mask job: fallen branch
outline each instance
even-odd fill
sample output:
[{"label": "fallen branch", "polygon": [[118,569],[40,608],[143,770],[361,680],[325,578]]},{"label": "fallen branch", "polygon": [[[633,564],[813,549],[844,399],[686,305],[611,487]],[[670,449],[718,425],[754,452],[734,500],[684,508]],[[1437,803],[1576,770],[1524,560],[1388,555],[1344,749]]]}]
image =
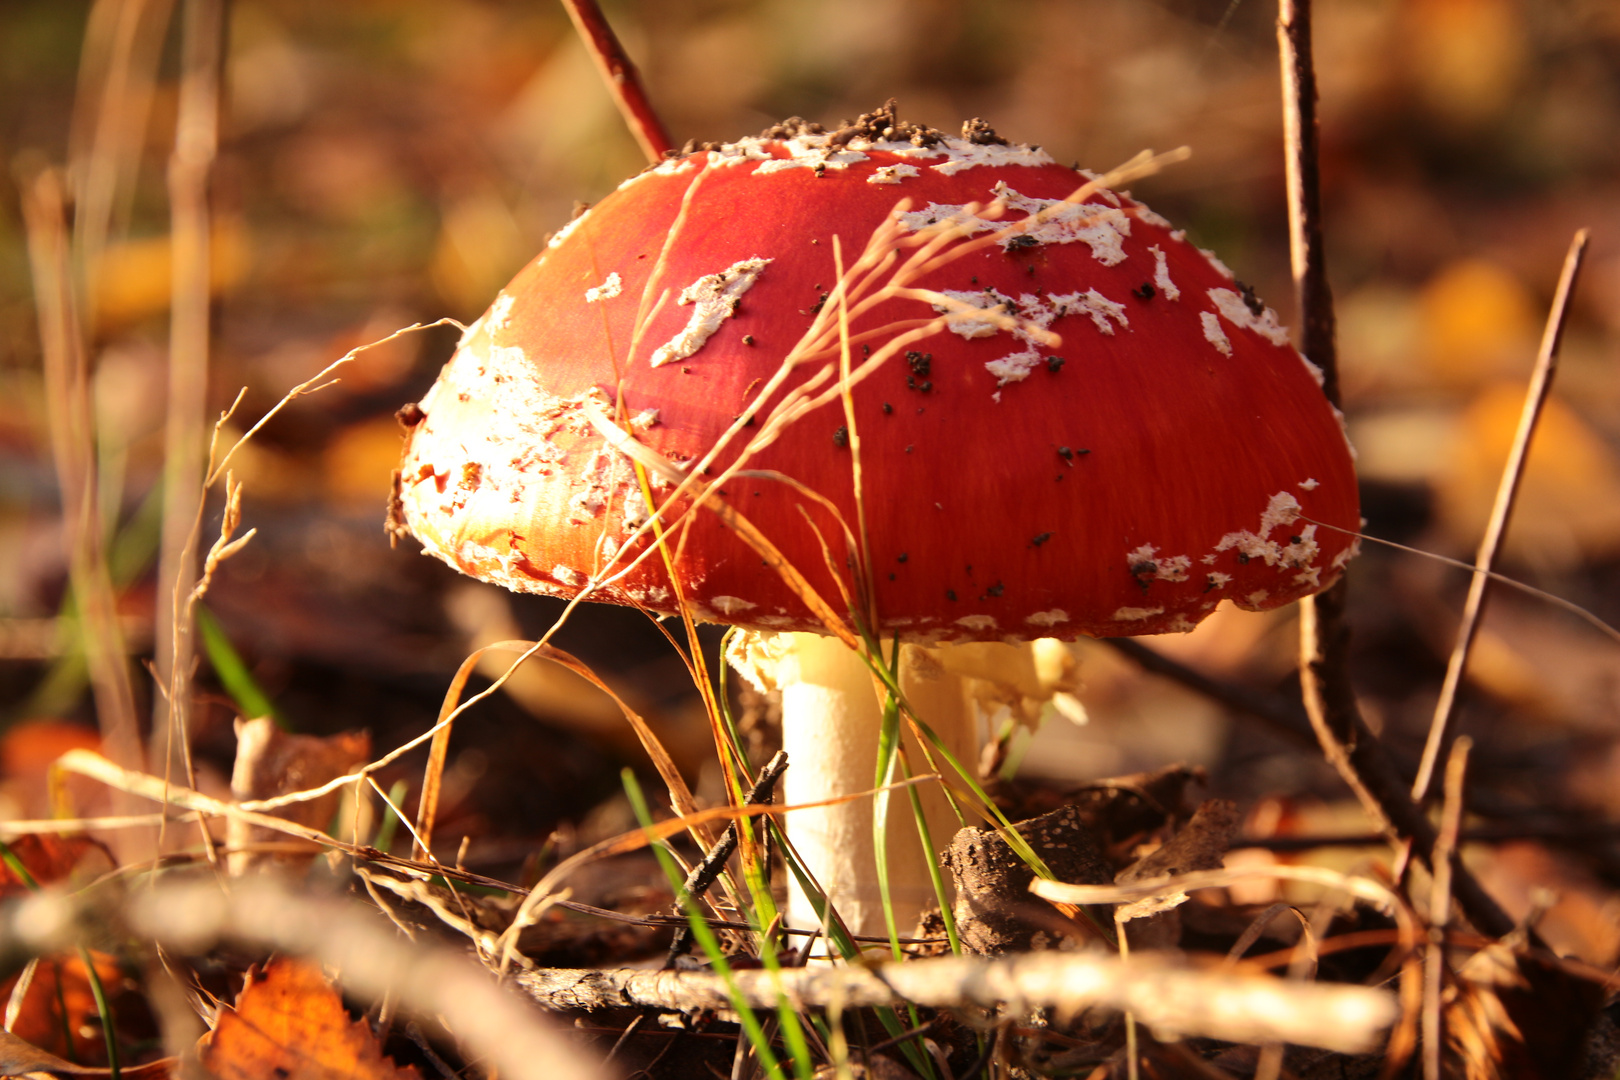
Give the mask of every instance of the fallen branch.
[{"label": "fallen branch", "polygon": [[[1375,1050],[1397,1010],[1390,993],[1364,987],[1306,983],[1269,977],[1213,973],[1144,956],[1123,961],[1106,954],[1083,952],[1035,952],[990,961],[964,957],[911,960],[872,967],[834,966],[731,973],[744,1000],[755,1008],[775,1008],[780,993],[798,1010],[838,1003],[845,1008],[915,1005],[937,1008],[1006,1006],[1012,1013],[1045,1007],[1069,1014],[1093,1007],[1129,1011],[1165,1038],[1200,1035],[1241,1043],[1284,1042],[1352,1053]],[[618,970],[541,969],[517,975],[516,982],[538,1002],[551,1010],[651,1007],[677,1011],[730,1011],[734,1005],[720,976],[709,972]]]}]

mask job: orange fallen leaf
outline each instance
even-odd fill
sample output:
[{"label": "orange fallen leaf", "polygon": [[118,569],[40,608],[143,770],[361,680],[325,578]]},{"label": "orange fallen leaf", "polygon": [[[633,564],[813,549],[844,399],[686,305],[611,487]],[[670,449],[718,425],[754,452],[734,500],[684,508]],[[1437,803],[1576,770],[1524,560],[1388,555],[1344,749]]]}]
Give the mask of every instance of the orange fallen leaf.
[{"label": "orange fallen leaf", "polygon": [[378,1040],[364,1023],[351,1019],[335,989],[316,967],[300,961],[277,957],[261,970],[252,970],[234,1008],[221,1009],[215,1029],[198,1046],[203,1069],[220,1080],[259,1080],[268,1077],[290,1080],[421,1080],[418,1071],[412,1066],[400,1067],[385,1055]]},{"label": "orange fallen leaf", "polygon": [[57,777],[53,786],[50,766],[63,754],[72,749],[80,748],[96,751],[100,748],[100,735],[91,727],[58,719],[34,718],[12,724],[0,738],[0,798],[8,800],[15,816],[25,818],[46,818],[66,806],[76,810],[105,804],[106,796],[100,786],[77,777]]},{"label": "orange fallen leaf", "polygon": [[9,859],[0,864],[0,898],[17,897],[32,890],[33,885],[42,885],[66,879],[84,864],[86,869],[111,869],[111,861],[104,848],[88,837],[45,834],[27,834],[5,841],[11,855],[19,862],[33,884],[25,880],[11,864]]},{"label": "orange fallen leaf", "polygon": [[[107,1063],[105,1042],[98,1011],[82,959],[76,956],[41,957],[21,1002],[11,1034],[46,1054],[102,1067]],[[100,980],[115,996],[123,976],[115,959],[107,954],[91,952]],[[0,983],[0,1001],[10,1001],[20,975]]]},{"label": "orange fallen leaf", "polygon": [[[1565,570],[1584,559],[1606,558],[1620,550],[1620,459],[1597,430],[1555,392],[1549,399],[1530,450],[1523,483],[1504,545],[1507,557],[1550,571]],[[1450,453],[1441,463],[1435,483],[1441,524],[1457,550],[1471,551],[1482,534],[1522,411],[1524,388],[1514,383],[1496,383],[1484,388],[1462,414]]]}]

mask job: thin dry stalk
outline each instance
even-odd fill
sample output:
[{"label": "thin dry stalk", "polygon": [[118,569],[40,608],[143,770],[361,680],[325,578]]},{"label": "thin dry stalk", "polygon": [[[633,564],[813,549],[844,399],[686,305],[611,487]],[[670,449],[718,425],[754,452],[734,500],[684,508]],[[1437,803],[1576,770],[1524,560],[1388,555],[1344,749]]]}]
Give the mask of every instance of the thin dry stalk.
[{"label": "thin dry stalk", "polygon": [[1438,554],[1367,534],[1345,529],[1301,514],[1301,519],[1311,524],[1348,535],[1485,577],[1491,581],[1560,608],[1584,622],[1601,634],[1620,644],[1620,630],[1608,623],[1591,611],[1567,599],[1497,572],[1477,569],[1474,565]]},{"label": "thin dry stalk", "polygon": [[191,607],[186,602],[197,581],[197,521],[202,511],[207,440],[206,404],[209,346],[210,250],[209,177],[217,148],[220,71],[223,54],[224,17],[222,0],[185,0],[182,18],[180,83],[175,142],[169,165],[172,264],[170,344],[163,501],[155,659],[165,693],[155,702],[151,760],[163,760],[166,776],[178,768],[189,786],[196,786],[187,736],[194,657]]},{"label": "thin dry stalk", "polygon": [[673,148],[670,137],[647,96],[638,71],[609,25],[596,0],[563,0],[563,4],[594,61],[632,134],[650,162],[656,163]]},{"label": "thin dry stalk", "polygon": [[81,618],[83,638],[104,744],[116,760],[137,768],[142,761],[131,678],[117,615],[114,592],[106,562],[104,526],[100,513],[94,425],[86,350],[70,263],[61,175],[51,169],[23,182],[23,205],[44,360],[46,398],[52,446],[63,510],[64,534],[74,598]]},{"label": "thin dry stalk", "polygon": [[1522,479],[1530,447],[1555,377],[1560,343],[1575,285],[1585,256],[1590,230],[1578,230],[1569,247],[1546,324],[1511,450],[1504,467],[1486,530],[1476,556],[1475,567],[1454,646],[1412,790],[1412,798],[1420,804],[1427,798],[1439,759],[1445,753],[1454,730],[1455,702],[1483,613],[1500,542],[1509,524]]},{"label": "thin dry stalk", "polygon": [[69,165],[75,197],[74,248],[83,290],[83,318],[87,329],[95,326],[99,300],[98,275],[102,255],[111,236],[127,217],[146,136],[162,48],[172,6],[171,0],[97,0],[89,16],[81,55],[75,104],[69,135]]},{"label": "thin dry stalk", "polygon": [[166,819],[163,813],[70,818],[36,819],[16,819],[0,822],[0,838],[12,838],[33,834],[68,834],[99,830],[108,830],[138,827],[157,827]]},{"label": "thin dry stalk", "polygon": [[1445,967],[1446,927],[1450,920],[1453,857],[1456,853],[1464,803],[1463,796],[1468,756],[1473,742],[1465,736],[1456,740],[1449,755],[1445,775],[1444,801],[1439,837],[1436,844],[1424,965],[1422,1020],[1423,1053],[1422,1058],[1425,1080],[1442,1080],[1442,1054],[1445,1038],[1442,1007]]}]

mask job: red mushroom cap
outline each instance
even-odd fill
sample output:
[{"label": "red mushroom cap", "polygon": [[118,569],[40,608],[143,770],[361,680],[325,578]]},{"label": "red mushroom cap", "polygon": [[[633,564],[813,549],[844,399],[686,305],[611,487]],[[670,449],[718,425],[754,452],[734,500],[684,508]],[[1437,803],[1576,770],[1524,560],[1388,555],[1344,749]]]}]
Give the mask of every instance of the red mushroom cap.
[{"label": "red mushroom cap", "polygon": [[[1251,610],[1279,606],[1329,585],[1355,550],[1347,531],[1360,526],[1352,453],[1313,367],[1290,346],[1275,317],[1216,260],[1135,199],[1105,189],[1065,204],[1087,177],[970,123],[961,140],[898,123],[885,111],[832,134],[806,124],[671,159],[633,178],[560,231],[463,337],[408,434],[394,512],[430,552],[466,574],[519,590],[573,597],[596,578],[591,597],[669,613],[678,605],[627,447],[629,439],[683,468],[697,465],[733,430],[704,475],[648,474],[660,519],[679,590],[697,617],[763,629],[822,629],[794,589],[717,514],[692,504],[699,493],[747,518],[840,614],[863,580],[879,632],[929,640],[1136,635],[1189,629],[1225,598]],[[847,269],[863,251],[896,254],[863,281],[868,308],[850,307],[851,365],[867,370],[848,392],[858,447],[839,396],[783,425],[771,419],[796,389],[835,390],[839,360],[834,237]],[[943,222],[963,227],[908,296],[877,293]],[[844,527],[860,536],[852,463],[859,449],[866,557],[846,548]],[[952,322],[902,349],[884,346],[943,310]],[[794,347],[799,364],[771,390]]]}]

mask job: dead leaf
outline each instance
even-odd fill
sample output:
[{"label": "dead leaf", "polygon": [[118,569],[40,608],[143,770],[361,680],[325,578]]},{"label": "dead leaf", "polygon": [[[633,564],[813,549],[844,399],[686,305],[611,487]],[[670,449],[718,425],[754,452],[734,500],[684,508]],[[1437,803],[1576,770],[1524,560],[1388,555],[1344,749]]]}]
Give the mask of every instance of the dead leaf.
[{"label": "dead leaf", "polygon": [[384,1054],[380,1043],[364,1023],[351,1019],[333,985],[312,964],[277,957],[261,970],[252,970],[234,1008],[221,1009],[215,1029],[199,1043],[199,1061],[209,1074],[222,1080],[382,1080],[420,1080],[420,1073],[412,1066],[400,1067]]},{"label": "dead leaf", "polygon": [[[97,309],[98,321],[111,326],[121,326],[163,311],[169,306],[172,257],[169,235],[124,240],[109,245],[98,260],[96,279],[99,291]],[[226,219],[215,225],[210,244],[210,293],[216,295],[224,294],[242,281],[251,263],[252,242],[244,223],[238,219]]]},{"label": "dead leaf", "polygon": [[[11,1034],[26,1045],[52,1056],[99,1064],[106,1063],[106,1048],[99,1015],[83,962],[76,956],[41,957],[23,999]],[[109,955],[91,952],[103,986],[115,993],[124,977],[115,959]],[[0,1002],[9,1001],[20,975],[0,983]],[[114,1003],[115,1013],[129,999],[128,995]],[[0,1075],[15,1075],[1,1069]]]},{"label": "dead leaf", "polygon": [[[1117,883],[1145,882],[1157,878],[1222,868],[1224,856],[1229,849],[1239,821],[1236,804],[1229,800],[1207,800],[1198,809],[1191,820],[1165,843],[1119,873],[1116,878]],[[1148,917],[1173,909],[1187,900],[1187,893],[1174,892],[1121,905],[1115,915],[1122,921]]]},{"label": "dead leaf", "polygon": [[[0,1031],[0,1077],[44,1076],[111,1077],[110,1068],[78,1065],[42,1050],[10,1032]],[[170,1057],[140,1065],[123,1067],[119,1073],[127,1080],[151,1080],[168,1075],[178,1059]]]},{"label": "dead leaf", "polygon": [[[50,765],[70,749],[100,750],[100,736],[92,727],[61,720],[40,718],[27,720],[11,725],[0,738],[0,793],[12,803],[12,813],[21,818],[47,818],[62,807],[53,806],[50,779]],[[99,786],[78,778],[65,778],[65,788],[53,793],[75,810],[104,803],[106,796]]]},{"label": "dead leaf", "polygon": [[1444,385],[1477,386],[1481,381],[1503,377],[1518,378],[1528,373],[1534,355],[1540,319],[1527,289],[1520,280],[1498,264],[1477,259],[1462,259],[1448,265],[1423,286],[1419,299],[1421,354],[1431,375]]},{"label": "dead leaf", "polygon": [[1455,996],[1446,1009],[1448,1038],[1469,1080],[1550,1080],[1574,1075],[1584,1052],[1587,1037],[1605,997],[1603,987],[1572,976],[1553,963],[1496,943],[1474,954],[1458,970]]},{"label": "dead leaf", "polygon": [[[88,837],[48,834],[27,834],[5,842],[11,854],[21,865],[34,884],[42,885],[66,879],[82,866],[89,871],[98,873],[112,868],[112,863],[104,848]],[[0,865],[0,898],[12,898],[32,891],[32,885],[25,881],[8,860]]]},{"label": "dead leaf", "polygon": [[[1529,453],[1524,479],[1503,550],[1508,557],[1547,570],[1565,570],[1585,558],[1597,559],[1620,551],[1620,462],[1603,437],[1555,393],[1548,401]],[[1522,412],[1524,393],[1522,385],[1503,383],[1486,388],[1462,414],[1450,453],[1437,476],[1440,516],[1448,538],[1458,550],[1472,551],[1484,529]]]},{"label": "dead leaf", "polygon": [[[326,737],[286,733],[269,718],[257,718],[237,723],[238,750],[231,781],[232,793],[238,800],[264,799],[317,787],[354,770],[370,757],[370,735],[365,731],[342,732]],[[340,803],[341,793],[333,792],[319,798],[290,804],[272,811],[274,815],[318,830],[327,827]],[[227,838],[234,849],[262,841],[287,842],[290,838],[277,831],[232,820],[228,824]],[[232,873],[240,873],[265,860],[252,851],[233,851],[229,865]],[[310,858],[320,849],[311,843],[307,855],[277,856],[275,861]]]}]

